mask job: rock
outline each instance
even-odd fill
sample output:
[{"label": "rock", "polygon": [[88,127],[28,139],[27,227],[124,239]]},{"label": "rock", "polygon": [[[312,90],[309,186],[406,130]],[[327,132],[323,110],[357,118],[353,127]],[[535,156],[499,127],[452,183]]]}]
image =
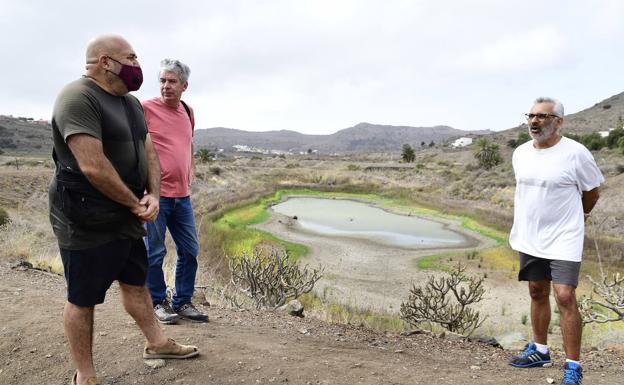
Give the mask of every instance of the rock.
[{"label": "rock", "polygon": [[304,307],[299,300],[292,300],[291,301],[277,309],[281,311],[285,312],[293,316],[302,317],[300,318],[304,317]]},{"label": "rock", "polygon": [[205,295],[204,291],[201,289],[196,289],[193,295],[191,300],[194,304],[198,304],[204,306],[210,306],[210,304]]},{"label": "rock", "polygon": [[420,329],[415,329],[417,330],[405,331],[400,333],[401,336],[406,336],[406,337],[414,335],[423,334],[433,334],[429,331]]},{"label": "rock", "polygon": [[553,384],[555,380],[552,378],[548,377],[547,379],[546,377],[546,382],[550,384]]},{"label": "rock", "polygon": [[498,342],[504,350],[522,350],[527,343],[527,341],[522,333],[518,332],[509,332],[502,335],[495,337]]},{"label": "rock", "polygon": [[31,262],[21,260],[11,266],[11,269],[14,269],[18,271],[24,271],[29,269],[33,269],[33,266]]},{"label": "rock", "polygon": [[166,361],[163,359],[144,359],[144,363],[149,367],[153,369],[157,369],[166,366]]},{"label": "rock", "polygon": [[475,365],[471,365],[470,368],[472,370],[479,370],[482,368],[479,366]]},{"label": "rock", "polygon": [[467,337],[468,342],[469,341],[481,343],[495,347],[503,349],[501,345],[496,339],[492,337],[482,336],[470,336],[472,337]]},{"label": "rock", "polygon": [[455,339],[455,340],[459,339],[463,339],[466,337],[460,334],[448,331],[442,331],[438,336],[438,338]]}]

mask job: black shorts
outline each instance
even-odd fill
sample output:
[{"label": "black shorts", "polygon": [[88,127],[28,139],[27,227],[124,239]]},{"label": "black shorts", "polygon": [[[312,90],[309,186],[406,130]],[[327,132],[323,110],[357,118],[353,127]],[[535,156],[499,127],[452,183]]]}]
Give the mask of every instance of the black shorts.
[{"label": "black shorts", "polygon": [[79,250],[69,250],[60,248],[60,252],[67,284],[67,300],[72,304],[83,307],[91,307],[104,302],[106,292],[114,280],[130,285],[141,286],[145,285],[147,272],[147,255],[143,239],[119,239],[94,248]]},{"label": "black shorts", "polygon": [[518,277],[518,281],[533,281],[547,279],[552,281],[553,283],[571,285],[577,288],[580,270],[581,262],[577,262],[560,260],[554,260],[536,257],[520,252],[519,251],[520,261],[520,267]]}]

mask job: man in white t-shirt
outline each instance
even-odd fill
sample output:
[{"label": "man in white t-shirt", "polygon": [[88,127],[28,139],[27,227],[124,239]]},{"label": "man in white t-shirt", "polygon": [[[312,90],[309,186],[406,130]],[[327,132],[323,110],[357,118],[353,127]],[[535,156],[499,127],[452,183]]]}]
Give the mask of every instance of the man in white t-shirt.
[{"label": "man in white t-shirt", "polygon": [[512,160],[516,181],[514,221],[510,236],[510,246],[520,254],[519,280],[527,281],[531,298],[531,319],[534,341],[529,343],[521,354],[511,358],[510,364],[517,367],[552,366],[547,340],[547,334],[551,316],[549,297],[552,283],[557,304],[560,311],[560,321],[566,358],[562,385],[572,385],[581,384],[582,370],[579,362],[581,341],[582,321],[577,305],[575,290],[577,286],[582,256],[584,235],[584,224],[599,197],[599,187],[604,179],[589,150],[579,143],[560,135],[559,130],[563,124],[564,109],[560,102],[551,98],[538,98],[527,115],[529,133],[533,139],[515,149]]}]

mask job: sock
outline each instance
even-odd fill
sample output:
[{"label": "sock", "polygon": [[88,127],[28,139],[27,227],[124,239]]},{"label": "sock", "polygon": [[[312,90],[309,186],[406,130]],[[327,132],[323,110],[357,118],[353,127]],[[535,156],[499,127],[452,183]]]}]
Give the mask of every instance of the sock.
[{"label": "sock", "polygon": [[535,343],[536,348],[539,353],[544,354],[548,353],[549,351],[548,345],[538,344],[540,343]]},{"label": "sock", "polygon": [[568,366],[574,369],[581,366],[579,361],[572,360],[570,359],[566,359],[566,363],[571,364]]}]

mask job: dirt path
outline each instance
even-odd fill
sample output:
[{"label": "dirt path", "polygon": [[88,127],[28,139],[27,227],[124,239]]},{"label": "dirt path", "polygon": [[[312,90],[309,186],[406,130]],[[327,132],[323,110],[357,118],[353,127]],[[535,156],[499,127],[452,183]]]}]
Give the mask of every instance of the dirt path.
[{"label": "dirt path", "polygon": [[[505,365],[509,353],[486,345],[423,335],[404,336],[392,334],[380,334],[354,326],[329,325],[310,318],[300,319],[268,312],[237,311],[214,307],[210,308],[211,322],[207,324],[184,324],[166,327],[167,333],[178,340],[197,344],[203,353],[197,359],[182,361],[168,361],[165,367],[157,369],[147,368],[140,356],[143,340],[133,321],[122,311],[117,289],[109,292],[106,303],[96,309],[95,356],[97,369],[104,384],[353,384],[439,384],[458,385],[481,384],[545,384],[549,376],[559,381],[560,368],[520,370]],[[6,316],[0,328],[0,384],[34,385],[38,384],[67,385],[73,371],[62,329],[62,313],[65,291],[63,278],[32,270],[22,271],[11,270],[5,260],[0,265],[0,304]],[[585,355],[586,384],[624,384],[623,353],[596,351]],[[563,361],[559,352],[556,357],[558,365]]]}]

